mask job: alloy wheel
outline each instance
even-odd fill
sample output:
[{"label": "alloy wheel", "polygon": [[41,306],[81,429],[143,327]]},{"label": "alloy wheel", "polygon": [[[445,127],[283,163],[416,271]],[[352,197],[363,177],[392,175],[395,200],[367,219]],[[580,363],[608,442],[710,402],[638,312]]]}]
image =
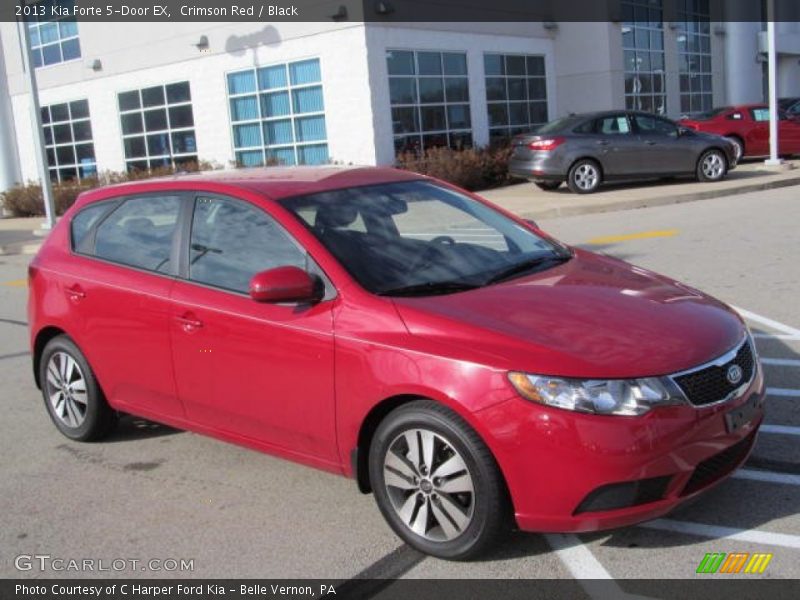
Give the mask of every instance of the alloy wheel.
[{"label": "alloy wheel", "polygon": [[404,431],[392,441],[384,457],[383,468],[384,485],[394,511],[409,530],[428,540],[439,542],[447,542],[459,537],[471,523],[475,507],[475,489],[472,475],[464,459],[451,442],[443,436],[430,430],[418,428]]},{"label": "alloy wheel", "polygon": [[46,376],[47,395],[55,416],[66,426],[72,428],[77,428],[81,426],[86,418],[88,406],[88,398],[86,380],[80,366],[74,358],[65,352],[55,352],[50,358],[47,365]]},{"label": "alloy wheel", "polygon": [[720,178],[724,173],[725,166],[723,158],[717,152],[712,152],[705,157],[702,164],[702,169],[705,176],[709,179],[714,180]]},{"label": "alloy wheel", "polygon": [[599,174],[596,167],[588,163],[583,163],[575,171],[573,177],[575,183],[581,190],[591,190],[597,185],[599,178]]}]

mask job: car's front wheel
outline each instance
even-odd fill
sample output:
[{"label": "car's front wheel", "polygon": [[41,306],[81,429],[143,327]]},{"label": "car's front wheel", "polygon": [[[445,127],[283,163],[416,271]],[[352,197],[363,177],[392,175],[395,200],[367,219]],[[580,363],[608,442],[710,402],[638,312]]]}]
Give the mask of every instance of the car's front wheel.
[{"label": "car's front wheel", "polygon": [[569,171],[567,182],[569,188],[573,193],[584,194],[591,193],[597,190],[602,180],[601,170],[599,164],[593,160],[587,159],[582,159],[573,164]]},{"label": "car's front wheel", "polygon": [[117,419],[116,413],[108,404],[85,357],[75,344],[66,335],[59,335],[48,342],[42,353],[39,365],[39,378],[44,401],[51,419],[58,429],[68,438],[79,441],[89,441],[101,438],[112,429]]},{"label": "car's front wheel", "polygon": [[740,137],[734,136],[730,136],[725,138],[734,145],[735,159],[737,163],[742,159],[744,152],[744,144]]},{"label": "car's front wheel", "polygon": [[379,426],[372,440],[369,457],[370,480],[379,508],[393,530],[408,544],[425,553],[445,559],[463,560],[475,557],[492,545],[504,531],[508,523],[509,505],[504,481],[490,451],[468,424],[450,410],[434,402],[422,400],[404,405],[390,413]]},{"label": "car's front wheel", "polygon": [[725,175],[727,171],[727,162],[725,157],[720,150],[712,149],[703,153],[698,161],[696,172],[698,181],[711,182],[721,180]]}]

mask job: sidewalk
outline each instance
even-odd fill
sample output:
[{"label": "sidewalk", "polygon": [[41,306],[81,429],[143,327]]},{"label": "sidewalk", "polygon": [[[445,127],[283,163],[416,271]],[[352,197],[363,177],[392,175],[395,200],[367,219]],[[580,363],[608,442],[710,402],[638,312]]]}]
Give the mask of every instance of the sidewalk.
[{"label": "sidewalk", "polygon": [[[690,179],[615,184],[601,187],[599,192],[587,195],[572,194],[564,184],[557,191],[551,192],[542,191],[532,183],[523,183],[478,193],[504,208],[527,218],[540,219],[603,212],[608,212],[695,201],[795,185],[800,185],[800,168],[777,171],[769,169],[759,160],[741,164],[719,183],[699,183]],[[0,256],[10,254],[34,254],[39,248],[44,231],[40,229],[45,217],[0,219]],[[786,162],[790,167],[800,167],[800,159]]]},{"label": "sidewalk", "polygon": [[527,218],[539,219],[624,210],[695,201],[800,184],[800,160],[785,161],[795,169],[777,171],[768,169],[761,160],[740,164],[723,181],[716,183],[699,183],[692,179],[677,179],[670,181],[659,181],[613,184],[601,187],[599,192],[587,195],[572,194],[564,184],[556,191],[542,191],[532,183],[524,183],[481,192],[479,194],[504,208]]}]

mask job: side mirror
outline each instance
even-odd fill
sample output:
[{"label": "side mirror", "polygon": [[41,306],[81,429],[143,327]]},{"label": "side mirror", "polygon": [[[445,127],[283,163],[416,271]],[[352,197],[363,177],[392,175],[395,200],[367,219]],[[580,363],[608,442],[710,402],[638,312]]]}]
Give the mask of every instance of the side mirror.
[{"label": "side mirror", "polygon": [[250,296],[254,301],[266,303],[297,302],[315,302],[321,299],[318,286],[313,277],[302,269],[292,266],[284,266],[256,273],[250,280],[249,291]]},{"label": "side mirror", "polygon": [[526,223],[536,229],[539,229],[539,227],[536,221],[531,219],[523,219]]},{"label": "side mirror", "polygon": [[688,135],[692,135],[693,131],[692,129],[684,127],[679,127],[677,131],[677,136],[680,137],[686,136]]}]

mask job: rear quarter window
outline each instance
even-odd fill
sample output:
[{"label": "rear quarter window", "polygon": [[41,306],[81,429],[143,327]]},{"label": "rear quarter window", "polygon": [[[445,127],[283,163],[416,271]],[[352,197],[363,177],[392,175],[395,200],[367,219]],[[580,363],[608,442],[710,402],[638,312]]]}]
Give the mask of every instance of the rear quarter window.
[{"label": "rear quarter window", "polygon": [[77,252],[84,253],[88,251],[89,240],[87,236],[93,226],[103,218],[117,203],[116,201],[106,201],[90,205],[84,208],[73,217],[71,223],[71,241],[73,250]]}]

